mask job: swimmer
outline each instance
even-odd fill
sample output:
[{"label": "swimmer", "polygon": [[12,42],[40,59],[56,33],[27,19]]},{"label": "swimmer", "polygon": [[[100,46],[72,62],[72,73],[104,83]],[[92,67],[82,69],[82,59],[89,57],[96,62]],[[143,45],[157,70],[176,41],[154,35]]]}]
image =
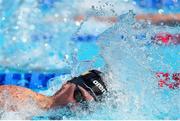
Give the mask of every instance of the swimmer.
[{"label": "swimmer", "polygon": [[[63,107],[68,105],[69,104],[79,105],[82,102],[93,101],[101,101],[104,93],[108,91],[107,90],[105,82],[103,81],[102,74],[100,71],[94,70],[90,70],[85,74],[78,77],[75,77],[64,84],[62,86],[53,96],[47,96],[34,92],[31,90],[23,87],[6,85],[0,86],[0,106],[1,108],[6,110],[7,111],[13,111],[15,112],[21,110],[28,110],[28,113],[30,113],[33,115],[31,116],[36,115],[35,111],[30,109],[33,108],[33,104],[37,104],[36,105],[39,109],[46,110],[44,111],[58,107]],[[26,106],[30,104],[30,108],[26,108],[24,107],[28,107]]]}]

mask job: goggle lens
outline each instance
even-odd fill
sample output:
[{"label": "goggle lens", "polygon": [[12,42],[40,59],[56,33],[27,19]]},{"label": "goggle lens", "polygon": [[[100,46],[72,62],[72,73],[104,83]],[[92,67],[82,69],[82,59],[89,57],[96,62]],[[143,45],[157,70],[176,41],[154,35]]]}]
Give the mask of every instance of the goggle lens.
[{"label": "goggle lens", "polygon": [[74,98],[76,101],[77,102],[81,102],[85,101],[85,98],[84,98],[82,93],[78,86],[76,86],[76,88],[74,92]]}]

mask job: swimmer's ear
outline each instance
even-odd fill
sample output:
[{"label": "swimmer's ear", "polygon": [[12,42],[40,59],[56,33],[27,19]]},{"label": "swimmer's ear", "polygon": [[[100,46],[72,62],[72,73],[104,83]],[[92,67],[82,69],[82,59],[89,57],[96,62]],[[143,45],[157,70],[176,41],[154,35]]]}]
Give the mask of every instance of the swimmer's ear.
[{"label": "swimmer's ear", "polygon": [[83,88],[79,86],[78,86],[81,91],[84,98],[88,101],[92,101],[94,98]]}]

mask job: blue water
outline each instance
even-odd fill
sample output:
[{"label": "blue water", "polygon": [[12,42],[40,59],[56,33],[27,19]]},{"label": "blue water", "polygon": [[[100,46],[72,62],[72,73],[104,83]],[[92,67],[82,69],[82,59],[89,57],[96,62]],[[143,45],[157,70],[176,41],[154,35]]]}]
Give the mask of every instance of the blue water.
[{"label": "blue water", "polygon": [[[91,111],[84,111],[79,107],[76,111],[72,111],[65,108],[61,109],[53,110],[44,113],[40,116],[34,116],[33,119],[50,119],[47,117],[53,117],[63,119],[175,119],[173,120],[180,119],[180,105],[179,100],[180,94],[179,89],[171,90],[167,87],[163,88],[159,88],[155,73],[161,71],[172,73],[180,71],[180,60],[179,56],[180,49],[179,45],[172,45],[168,46],[164,45],[159,45],[151,43],[151,37],[156,33],[163,31],[174,33],[179,33],[179,27],[155,26],[144,23],[139,23],[134,20],[132,11],[128,13],[129,8],[125,12],[129,14],[119,15],[119,21],[114,25],[101,25],[98,23],[93,24],[98,30],[92,29],[91,31],[92,21],[87,20],[82,23],[75,23],[72,16],[76,13],[76,5],[81,4],[74,1],[57,1],[50,0],[45,2],[45,0],[39,0],[38,2],[34,0],[27,1],[15,0],[6,2],[2,0],[0,3],[0,9],[2,12],[0,15],[1,26],[0,33],[0,60],[1,72],[13,72],[24,73],[28,71],[60,72],[67,72],[48,82],[46,90],[40,88],[34,91],[44,94],[51,95],[57,91],[63,82],[92,68],[97,68],[106,73],[106,80],[108,81],[109,89],[112,93],[108,95],[106,101],[100,104],[92,102],[89,104]],[[24,114],[29,113],[25,111],[23,112],[17,112],[19,115],[12,114],[12,112],[6,112],[2,115],[2,119],[18,119],[20,114]],[[93,11],[90,10],[85,13],[93,16],[102,12],[105,16],[107,12],[99,11]],[[112,6],[108,2],[106,7]],[[9,79],[10,83],[14,80]],[[116,7],[114,3],[112,7]],[[13,5],[13,7],[8,6]]]},{"label": "blue water", "polygon": [[159,12],[168,13],[179,13],[180,9],[179,10],[180,6],[179,8],[180,4],[180,1],[178,0],[144,0],[138,1],[140,0],[134,0],[138,6],[142,8],[147,12],[152,13],[152,12],[155,13]]}]

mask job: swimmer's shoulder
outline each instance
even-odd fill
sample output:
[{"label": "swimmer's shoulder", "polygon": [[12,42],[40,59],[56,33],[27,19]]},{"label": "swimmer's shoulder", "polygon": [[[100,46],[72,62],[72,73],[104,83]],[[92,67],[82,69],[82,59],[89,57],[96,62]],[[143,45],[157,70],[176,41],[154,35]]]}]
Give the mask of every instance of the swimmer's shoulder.
[{"label": "swimmer's shoulder", "polygon": [[19,86],[11,85],[1,85],[0,88],[0,95],[7,93],[9,95],[15,95],[13,96],[17,95],[30,96],[36,96],[37,94],[38,93],[34,92],[31,90],[27,88]]},{"label": "swimmer's shoulder", "polygon": [[29,100],[33,101],[41,108],[46,108],[46,109],[50,108],[50,107],[53,102],[53,101],[50,97],[40,94],[37,93],[27,88],[18,86],[10,85],[3,85],[1,86],[0,87],[0,103],[1,101],[1,97],[11,97],[11,99],[16,100],[16,101],[21,103],[26,102],[30,101]]},{"label": "swimmer's shoulder", "polygon": [[7,90],[23,90],[32,91],[29,89],[24,87],[13,85],[0,85],[0,91]]}]

